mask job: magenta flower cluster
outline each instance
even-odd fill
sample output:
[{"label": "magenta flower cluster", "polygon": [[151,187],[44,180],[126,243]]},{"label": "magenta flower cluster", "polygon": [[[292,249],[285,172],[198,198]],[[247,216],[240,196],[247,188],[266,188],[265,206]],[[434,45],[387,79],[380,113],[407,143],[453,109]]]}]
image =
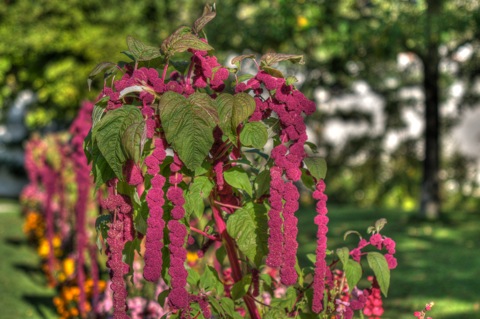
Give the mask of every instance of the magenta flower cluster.
[{"label": "magenta flower cluster", "polygon": [[149,216],[147,220],[147,226],[144,260],[145,258],[144,275],[145,279],[152,282],[156,282],[160,279],[163,262],[162,255],[162,249],[164,245],[164,232],[165,222],[163,218],[163,206],[165,202],[163,187],[166,180],[160,173],[160,165],[166,157],[166,153],[164,147],[164,142],[160,139],[156,139],[154,143],[155,148],[151,155],[147,157],[145,161],[148,168],[147,173],[154,176],[151,180],[151,187],[147,194],[146,199],[147,205],[149,209]]},{"label": "magenta flower cluster", "polygon": [[312,310],[318,314],[323,308],[323,298],[325,287],[325,280],[327,269],[325,258],[326,258],[328,224],[327,209],[327,205],[326,205],[328,197],[324,193],[326,187],[323,180],[319,180],[316,186],[316,189],[313,193],[313,198],[317,200],[316,207],[317,215],[314,220],[315,224],[318,226],[317,233],[317,238],[316,259],[313,286],[313,292],[314,292],[312,304]]},{"label": "magenta flower cluster", "polygon": [[368,241],[362,238],[359,242],[357,247],[351,250],[350,254],[355,261],[360,262],[362,254],[363,256],[362,249],[363,249],[370,245],[375,247],[379,250],[385,249],[388,252],[384,255],[388,265],[389,269],[395,269],[397,266],[397,261],[395,257],[394,258],[396,243],[392,239],[382,235],[378,233],[373,233]]},{"label": "magenta flower cluster", "polygon": [[169,247],[170,255],[170,267],[168,272],[171,277],[171,290],[168,297],[170,305],[175,309],[184,309],[188,307],[189,301],[189,295],[186,289],[187,279],[188,273],[185,268],[185,264],[187,252],[184,246],[188,233],[185,225],[179,221],[185,215],[183,189],[177,186],[182,180],[182,174],[178,172],[182,166],[180,161],[175,154],[174,161],[170,166],[172,173],[170,180],[172,184],[167,193],[167,199],[172,203],[173,207],[171,213],[172,218],[168,223],[167,227],[169,231],[169,237],[170,243]]},{"label": "magenta flower cluster", "polygon": [[123,246],[125,241],[123,237],[123,223],[118,219],[112,223],[109,231],[107,241],[108,245],[107,252],[108,257],[107,266],[110,270],[110,274],[112,282],[111,287],[113,293],[114,319],[125,319],[129,318],[126,312],[127,308],[126,304],[127,292],[123,278],[123,276],[129,272],[129,266],[123,262],[122,257]]}]

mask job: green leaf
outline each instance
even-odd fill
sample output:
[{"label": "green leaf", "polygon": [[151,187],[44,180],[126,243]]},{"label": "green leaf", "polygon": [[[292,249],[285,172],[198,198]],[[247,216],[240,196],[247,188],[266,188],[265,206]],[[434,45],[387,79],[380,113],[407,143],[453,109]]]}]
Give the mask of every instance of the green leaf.
[{"label": "green leaf", "polygon": [[338,256],[343,265],[344,268],[344,270],[348,262],[349,258],[349,250],[347,247],[343,247],[336,250],[336,253]]},{"label": "green leaf", "polygon": [[106,96],[104,97],[95,103],[92,114],[92,128],[94,128],[98,122],[102,118],[105,113],[105,110],[108,102],[110,98],[110,96]]},{"label": "green leaf", "polygon": [[242,55],[232,58],[231,63],[232,64],[236,65],[238,69],[240,69],[240,65],[243,60],[246,59],[253,59],[255,58],[255,54],[245,54],[247,55]]},{"label": "green leaf", "polygon": [[284,54],[278,53],[266,53],[260,58],[261,63],[265,64],[269,66],[282,61],[289,61],[292,63],[297,64],[304,64],[303,55]]},{"label": "green leaf", "polygon": [[132,241],[127,241],[124,246],[123,251],[123,262],[129,265],[129,273],[125,276],[129,276],[133,274],[133,263],[135,255],[136,250],[139,254],[140,252],[140,243],[141,241],[137,238],[136,238]]},{"label": "green leaf", "polygon": [[187,268],[188,273],[187,282],[190,286],[191,287],[197,287],[197,286],[199,283],[201,277],[200,276],[198,272],[193,269],[189,268],[188,270]]},{"label": "green leaf", "polygon": [[380,219],[375,222],[375,229],[378,234],[384,227],[387,223],[387,219],[383,218]]},{"label": "green leaf", "polygon": [[286,81],[286,85],[288,86],[294,84],[298,82],[298,79],[294,76],[287,76]]},{"label": "green leaf", "polygon": [[236,142],[237,130],[238,125],[249,118],[255,110],[256,105],[254,98],[246,93],[239,93],[234,96],[227,93],[222,93],[215,100],[218,109],[219,119],[220,117],[219,127],[222,129],[223,133],[227,135],[231,141]]},{"label": "green leaf", "polygon": [[105,70],[109,71],[109,75],[113,74],[114,72],[118,71],[117,66],[117,64],[110,62],[102,62],[98,64],[94,67],[94,68],[89,74],[87,82],[89,91],[91,89],[91,85],[92,81],[93,78],[100,73]]},{"label": "green leaf", "polygon": [[127,45],[131,54],[135,57],[135,61],[146,61],[154,59],[159,57],[162,55],[160,50],[158,47],[150,46],[145,44],[139,40],[134,38],[131,36],[127,36]]},{"label": "green leaf", "polygon": [[292,286],[291,286],[287,288],[286,296],[282,299],[272,299],[271,304],[272,308],[288,309],[288,312],[292,311],[297,299],[297,293],[294,287]]},{"label": "green leaf", "polygon": [[185,208],[188,214],[194,213],[197,218],[202,218],[205,208],[204,201],[209,195],[214,185],[206,176],[200,176],[196,177],[190,185],[188,191],[185,196],[186,202]]},{"label": "green leaf", "polygon": [[387,297],[390,281],[390,269],[388,268],[388,264],[383,254],[376,252],[369,252],[367,255],[367,260],[370,267],[373,271],[381,290],[385,297]]},{"label": "green leaf", "polygon": [[195,93],[186,98],[183,95],[170,91],[163,94],[160,100],[159,107],[160,116],[167,140],[178,154],[180,158],[183,162],[190,170],[194,170],[202,165],[212,146],[214,141],[213,136],[213,130],[216,126],[218,122],[218,115],[213,101],[206,93]]},{"label": "green leaf", "polygon": [[259,278],[268,286],[271,286],[272,282],[272,277],[270,275],[266,274],[260,274]]},{"label": "green leaf", "polygon": [[170,61],[170,63],[180,74],[184,74],[185,72],[188,68],[191,62],[189,61]]},{"label": "green leaf", "polygon": [[222,245],[216,250],[215,255],[216,258],[219,264],[223,266],[224,261],[227,254],[226,251],[225,247]]},{"label": "green leaf", "polygon": [[[106,243],[106,239],[108,238],[108,234],[109,226],[112,221],[111,215],[109,214],[105,214],[98,216],[95,222],[95,228],[97,237],[97,241],[96,241],[98,249],[99,249],[100,253],[102,252],[103,244]],[[103,241],[100,238],[100,234]]]},{"label": "green leaf", "polygon": [[269,67],[271,66],[263,65],[262,63],[261,69],[263,70],[267,73],[274,77],[279,78],[284,78],[284,77],[283,73],[279,70],[275,68]]},{"label": "green leaf", "polygon": [[269,170],[265,169],[266,170],[261,171],[257,176],[254,183],[256,190],[256,197],[258,198],[265,194],[269,194],[268,193],[270,189],[270,183],[271,179]]},{"label": "green leaf", "polygon": [[[93,132],[99,149],[104,158],[115,174],[121,180],[123,180],[123,175],[122,168],[128,157],[137,161],[143,147],[142,132],[145,126],[141,112],[136,106],[126,105],[123,107],[110,111],[103,117],[95,128]],[[133,137],[128,135],[134,134]]]},{"label": "green leaf", "polygon": [[216,14],[215,3],[212,5],[208,4],[205,4],[203,12],[201,17],[200,17],[194,22],[193,31],[197,35],[205,26],[207,24],[213,19],[215,18]]},{"label": "green leaf", "polygon": [[311,253],[310,253],[306,255],[307,259],[313,264],[315,265],[316,261],[316,255]]},{"label": "green leaf", "polygon": [[362,238],[361,234],[357,231],[353,230],[348,230],[350,231],[345,232],[344,237],[344,239],[345,241],[347,237],[351,234],[355,234],[360,238],[358,239],[362,239]]},{"label": "green leaf", "polygon": [[233,167],[223,173],[225,181],[234,188],[244,190],[248,195],[252,196],[252,185],[249,179],[248,175],[244,170],[239,167]]},{"label": "green leaf", "polygon": [[289,318],[283,309],[275,307],[274,308],[270,308],[263,318],[266,319],[285,319]]},{"label": "green leaf", "polygon": [[209,266],[207,266],[204,270],[203,274],[200,277],[199,284],[199,288],[200,288],[206,291],[211,291],[215,290],[218,294],[222,294],[223,292],[223,284],[219,279],[216,271],[213,267]]},{"label": "green leaf", "polygon": [[254,76],[251,74],[246,73],[248,74],[243,74],[237,77],[237,83],[239,83],[252,79]]},{"label": "green leaf", "polygon": [[162,42],[161,48],[163,53],[168,57],[172,57],[175,53],[184,52],[190,49],[206,51],[213,50],[213,47],[206,43],[200,40],[198,37],[191,33],[191,28],[185,26],[181,26],[172,34]]},{"label": "green leaf", "polygon": [[139,210],[135,212],[134,220],[135,224],[135,230],[139,232],[144,235],[146,235],[147,225],[147,221],[149,213],[149,211],[147,203],[144,199],[142,202],[141,200],[141,205]]},{"label": "green leaf", "polygon": [[357,285],[360,280],[362,276],[362,269],[361,265],[357,262],[349,258],[347,262],[344,266],[345,273],[350,291]]},{"label": "green leaf", "polygon": [[258,266],[260,266],[262,259],[268,252],[268,225],[267,210],[264,205],[248,203],[229,217],[227,221],[227,231],[235,240],[238,246],[239,250]]},{"label": "green leaf", "polygon": [[158,299],[157,297],[158,304],[162,307],[166,306],[165,305],[165,300],[167,299],[168,295],[170,292],[171,291],[167,289],[158,294]]},{"label": "green leaf", "polygon": [[246,295],[248,291],[252,281],[252,276],[253,275],[250,274],[246,275],[239,281],[234,284],[231,290],[231,296],[233,300],[236,300],[241,298],[245,295]]},{"label": "green leaf", "polygon": [[250,146],[258,149],[262,149],[268,140],[268,134],[266,126],[261,122],[247,122],[244,126],[240,134],[240,140],[243,146]]},{"label": "green leaf", "polygon": [[100,151],[97,144],[94,144],[92,148],[92,160],[93,172],[96,191],[102,185],[111,179],[115,177],[115,173],[106,160]]},{"label": "green leaf", "polygon": [[225,314],[226,314],[232,318],[234,317],[235,313],[235,305],[233,300],[229,298],[223,297],[220,301],[220,303],[221,307]]},{"label": "green leaf", "polygon": [[221,318],[225,317],[225,313],[219,302],[215,297],[208,295],[207,295],[209,302],[209,303],[212,307],[214,312],[216,312]]},{"label": "green leaf", "polygon": [[315,177],[317,180],[325,178],[327,170],[327,165],[325,159],[317,157],[307,157],[303,160],[307,168],[313,177]]},{"label": "green leaf", "polygon": [[306,188],[307,188],[313,191],[315,190],[316,184],[314,179],[311,174],[309,174],[307,169],[303,168],[301,168],[302,173],[301,178],[302,182]]},{"label": "green leaf", "polygon": [[161,307],[164,307],[165,305],[165,301],[168,296],[168,295],[170,292],[171,291],[167,289],[163,291],[158,295],[158,296],[157,300]]}]

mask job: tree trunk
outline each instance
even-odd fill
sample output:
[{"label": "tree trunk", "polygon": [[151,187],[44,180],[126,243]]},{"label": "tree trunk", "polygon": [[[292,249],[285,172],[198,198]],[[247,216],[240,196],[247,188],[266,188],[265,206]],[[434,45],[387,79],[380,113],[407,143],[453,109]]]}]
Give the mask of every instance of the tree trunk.
[{"label": "tree trunk", "polygon": [[436,219],[439,215],[441,205],[439,193],[440,137],[439,98],[439,68],[440,58],[438,50],[439,48],[439,42],[438,35],[433,28],[435,18],[441,9],[441,1],[435,0],[428,0],[426,27],[426,51],[422,58],[423,66],[423,86],[425,98],[425,139],[423,169],[423,175],[421,188],[420,211],[420,217],[428,219]]}]

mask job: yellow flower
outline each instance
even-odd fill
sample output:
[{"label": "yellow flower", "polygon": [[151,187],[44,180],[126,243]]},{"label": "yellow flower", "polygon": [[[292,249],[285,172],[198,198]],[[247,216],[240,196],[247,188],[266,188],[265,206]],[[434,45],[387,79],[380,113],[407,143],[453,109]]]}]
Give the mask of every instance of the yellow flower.
[{"label": "yellow flower", "polygon": [[297,19],[297,26],[301,28],[303,28],[307,26],[308,26],[309,22],[307,18],[303,16],[298,16]]},{"label": "yellow flower", "polygon": [[193,252],[189,251],[187,253],[187,263],[190,265],[194,265],[199,258],[197,252]]},{"label": "yellow flower", "polygon": [[62,265],[63,271],[65,274],[65,276],[69,277],[74,273],[75,269],[75,261],[71,258],[66,258],[65,260],[64,258]]}]

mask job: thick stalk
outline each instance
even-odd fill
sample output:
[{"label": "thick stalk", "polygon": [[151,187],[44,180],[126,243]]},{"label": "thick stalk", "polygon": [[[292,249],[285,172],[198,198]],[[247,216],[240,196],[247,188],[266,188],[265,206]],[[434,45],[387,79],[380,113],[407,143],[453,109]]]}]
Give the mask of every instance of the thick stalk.
[{"label": "thick stalk", "polygon": [[[232,276],[235,283],[242,279],[242,272],[239,263],[238,255],[236,249],[235,243],[232,237],[228,233],[226,228],[226,224],[224,220],[221,215],[221,211],[213,199],[211,198],[210,202],[212,208],[214,220],[217,227],[219,233],[225,244],[226,249],[229,260],[232,270]],[[261,319],[260,315],[253,299],[248,297],[250,296],[246,294],[243,298],[246,305],[248,309],[251,319]]]}]

